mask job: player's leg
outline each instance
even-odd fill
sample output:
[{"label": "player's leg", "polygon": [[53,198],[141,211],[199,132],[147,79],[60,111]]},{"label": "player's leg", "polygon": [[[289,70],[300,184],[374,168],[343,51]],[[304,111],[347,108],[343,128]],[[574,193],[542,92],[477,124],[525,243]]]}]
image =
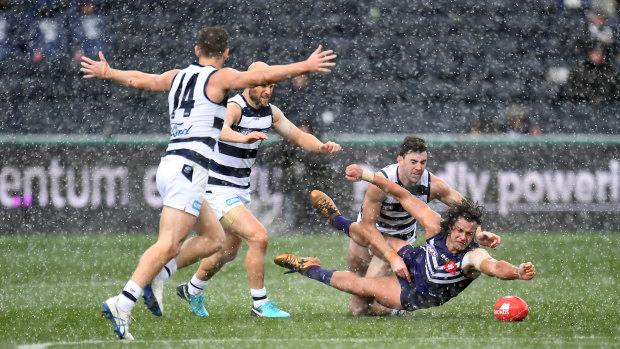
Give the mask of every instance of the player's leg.
[{"label": "player's leg", "polygon": [[[163,284],[177,269],[177,259],[181,267],[186,266],[189,260],[196,260],[204,255],[208,255],[220,248],[223,240],[223,233],[216,220],[214,225],[213,213],[207,202],[203,198],[208,175],[208,170],[179,156],[165,156],[159,165],[156,179],[159,192],[163,199],[164,206],[177,209],[198,218],[192,219],[190,229],[182,228],[187,231],[181,240],[182,244],[177,248],[174,258],[170,258],[157,274],[144,289],[144,302],[154,315],[161,316],[163,312]],[[198,237],[189,240],[185,240],[192,226],[197,228]],[[162,213],[162,221],[166,214]]]},{"label": "player's leg", "polygon": [[314,189],[311,193],[311,199],[318,212],[327,219],[330,224],[335,228],[342,231],[351,238],[349,249],[347,255],[347,268],[359,275],[363,276],[365,273],[371,258],[370,254],[367,248],[368,244],[367,240],[363,237],[362,227],[360,224],[341,215],[340,212],[331,198],[323,192]]},{"label": "player's leg", "polygon": [[[375,302],[374,299],[361,297],[354,295],[351,300],[350,305],[350,311],[355,315],[382,315],[390,313],[392,309],[388,309]],[[371,259],[365,274],[364,276],[368,278],[377,278],[381,277],[392,276],[393,274],[389,264],[382,258],[380,258],[375,255],[370,255]],[[397,238],[386,236],[386,242],[397,251],[404,246],[408,244],[408,242]]]},{"label": "player's leg", "polygon": [[133,336],[129,332],[129,325],[131,321],[131,312],[143,290],[166,263],[176,255],[182,242],[187,236],[196,220],[195,216],[188,213],[165,205],[161,215],[158,241],[144,252],[132,276],[120,294],[105,301],[102,310],[103,315],[111,321],[115,332],[122,339],[133,340]]},{"label": "player's leg", "polygon": [[326,269],[322,268],[318,259],[310,257],[302,258],[288,254],[277,256],[274,260],[275,263],[294,272],[298,272],[310,278],[324,283],[339,290],[363,297],[370,297],[375,299],[381,304],[386,307],[394,309],[402,309],[400,300],[401,288],[399,281],[395,276],[376,278],[366,278],[347,271],[338,271],[331,269]]},{"label": "player's leg", "polygon": [[[373,298],[357,296],[358,295],[353,295],[349,305],[349,309],[354,316],[367,315],[371,314],[373,311],[372,306],[374,302]],[[375,256],[371,256],[370,262],[366,271],[365,277],[371,278],[384,277],[390,275],[390,271],[389,267],[386,262],[379,258]]]},{"label": "player's leg", "polygon": [[148,249],[142,256],[134,273],[131,278],[135,282],[142,287],[149,283],[152,278],[160,271],[167,262],[178,254],[184,241],[191,231],[193,226],[197,218],[189,213],[165,206],[163,207],[160,222],[159,236],[157,242]]},{"label": "player's leg", "polygon": [[156,315],[160,315],[163,311],[163,289],[165,281],[178,270],[199,260],[212,255],[221,248],[224,238],[224,233],[211,208],[207,201],[203,201],[200,211],[199,217],[194,227],[197,235],[185,241],[181,247],[179,254],[174,258],[170,260],[145,288],[144,293],[145,302],[150,310]]},{"label": "player's leg", "polygon": [[202,204],[199,217],[194,228],[196,235],[183,243],[178,255],[174,258],[179,269],[195,263],[202,259],[212,255],[220,250],[225,240],[225,233],[223,228],[208,202],[205,200]]},{"label": "player's leg", "polygon": [[202,259],[199,268],[190,281],[182,284],[177,287],[177,295],[189,303],[193,313],[198,316],[210,316],[204,305],[204,296],[203,292],[212,276],[214,276],[221,268],[226,263],[233,260],[236,256],[241,243],[241,239],[234,235],[226,232],[225,235],[226,238],[222,247],[219,251],[206,258]]},{"label": "player's leg", "polygon": [[279,309],[269,300],[264,283],[265,265],[265,260],[268,243],[268,233],[264,227],[253,215],[248,209],[243,206],[237,206],[242,207],[231,222],[229,230],[231,233],[241,238],[248,246],[245,262],[246,271],[250,287],[250,292],[253,299],[253,304],[250,315],[264,317],[289,317],[290,314]]},{"label": "player's leg", "polygon": [[349,248],[347,252],[347,270],[351,271],[358,275],[363,276],[365,275],[370,263],[372,256],[369,251],[368,247],[359,245],[359,244],[352,240],[351,240],[349,244]]}]

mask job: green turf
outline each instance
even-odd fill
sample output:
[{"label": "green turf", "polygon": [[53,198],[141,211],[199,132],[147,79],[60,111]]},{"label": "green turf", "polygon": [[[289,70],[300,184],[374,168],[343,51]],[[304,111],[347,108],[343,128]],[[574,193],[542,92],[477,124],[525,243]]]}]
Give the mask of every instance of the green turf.
[{"label": "green turf", "polygon": [[[129,346],[115,338],[109,320],[100,317],[99,310],[104,300],[120,291],[135,267],[139,254],[156,239],[150,235],[26,236],[0,236],[0,348],[76,348],[87,347],[110,348],[204,348],[377,348],[390,347],[527,348],[556,347],[591,348],[620,347],[620,270],[620,234],[506,234],[501,245],[492,255],[516,263],[527,261],[535,263],[538,273],[534,282],[502,281],[483,276],[460,295],[442,307],[418,311],[407,316],[383,318],[354,318],[349,315],[347,295],[297,274],[283,275],[282,270],[270,261],[275,255],[286,252],[319,256],[326,267],[342,269],[345,264],[344,254],[349,240],[342,235],[320,235],[271,238],[268,256],[266,283],[270,298],[293,315],[288,319],[258,319],[249,317],[250,305],[249,288],[243,267],[243,257],[230,263],[211,281],[205,298],[210,318],[199,318],[190,315],[188,306],[174,294],[175,285],[191,278],[195,267],[180,270],[168,283],[165,293],[165,315],[160,318],[153,317],[142,303],[136,306],[131,332],[137,340]],[[522,322],[504,323],[496,321],[491,311],[496,300],[504,295],[516,295],[526,300],[530,308],[529,316]]]}]

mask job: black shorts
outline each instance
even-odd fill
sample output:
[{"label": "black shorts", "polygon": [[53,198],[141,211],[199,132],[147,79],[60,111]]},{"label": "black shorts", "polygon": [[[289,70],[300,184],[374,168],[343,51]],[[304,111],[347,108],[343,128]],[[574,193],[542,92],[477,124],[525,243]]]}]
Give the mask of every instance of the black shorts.
[{"label": "black shorts", "polygon": [[407,245],[399,249],[398,253],[403,259],[408,268],[412,281],[410,284],[405,278],[398,277],[401,288],[400,302],[403,309],[410,311],[432,307],[439,305],[438,301],[434,298],[423,294],[415,287],[415,279],[421,277],[421,275],[416,275],[415,267],[416,263],[424,263],[424,260],[426,252],[420,247],[415,247]]}]

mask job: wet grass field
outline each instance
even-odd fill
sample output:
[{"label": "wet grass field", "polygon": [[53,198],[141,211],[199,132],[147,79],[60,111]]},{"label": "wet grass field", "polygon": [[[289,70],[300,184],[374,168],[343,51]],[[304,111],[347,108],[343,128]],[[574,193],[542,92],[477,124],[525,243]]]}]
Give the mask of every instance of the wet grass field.
[{"label": "wet grass field", "polygon": [[[228,264],[207,286],[205,302],[211,317],[199,318],[192,315],[187,304],[175,295],[175,286],[190,279],[196,268],[192,266],[181,270],[166,283],[164,317],[153,317],[141,301],[132,312],[136,320],[129,328],[136,340],[129,346],[117,339],[108,320],[99,315],[104,299],[119,293],[134,269],[141,253],[156,239],[154,235],[59,235],[0,236],[0,348],[271,348],[401,348],[424,347],[491,348],[595,348],[620,347],[620,234],[560,233],[534,234],[502,233],[502,246],[490,253],[496,258],[509,260],[514,264],[531,260],[539,271],[534,281],[504,281],[482,276],[456,298],[441,307],[418,311],[405,316],[382,318],[353,318],[348,311],[348,295],[297,274],[284,275],[281,269],[271,262],[275,255],[286,252],[319,257],[326,268],[344,269],[348,239],[342,235],[305,235],[271,237],[267,258],[266,283],[269,297],[282,309],[291,313],[290,319],[263,319],[249,317],[251,300],[243,263],[244,249],[238,259]],[[523,322],[500,323],[493,317],[493,306],[496,300],[505,295],[517,295],[529,304],[529,315]]]}]

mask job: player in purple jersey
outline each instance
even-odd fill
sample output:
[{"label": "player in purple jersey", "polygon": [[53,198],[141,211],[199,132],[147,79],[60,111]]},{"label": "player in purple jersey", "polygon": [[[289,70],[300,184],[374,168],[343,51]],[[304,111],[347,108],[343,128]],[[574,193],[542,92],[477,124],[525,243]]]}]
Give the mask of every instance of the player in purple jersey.
[{"label": "player in purple jersey", "polygon": [[[399,148],[399,153],[396,163],[387,166],[377,172],[410,192],[424,203],[437,199],[447,205],[461,202],[464,198],[459,192],[450,187],[446,181],[427,170],[428,146],[425,139],[412,135],[405,137]],[[358,217],[358,223],[352,229],[360,228],[368,232],[368,238],[376,247],[378,251],[385,252],[390,249],[384,238],[388,236],[401,239],[411,243],[415,242],[417,222],[415,218],[403,208],[401,204],[378,187],[369,185],[365,195],[361,211]],[[408,271],[402,259],[397,255],[388,265],[381,257],[374,257],[366,247],[358,244],[352,239],[349,244],[349,249],[347,255],[347,268],[361,276],[375,277],[391,275],[391,269],[398,276],[409,278]],[[495,248],[501,241],[500,237],[479,228],[477,234],[478,241],[483,245]],[[355,312],[357,308],[363,307],[373,300],[353,296],[350,303],[351,312]]]},{"label": "player in purple jersey", "polygon": [[[347,168],[347,178],[352,181],[367,180],[394,196],[426,229],[426,246],[414,247],[404,240],[388,237],[386,240],[391,249],[384,254],[388,261],[398,256],[403,260],[412,278],[408,279],[398,276],[362,277],[350,272],[322,268],[317,258],[309,257],[302,258],[287,254],[278,256],[273,260],[278,265],[324,283],[339,290],[363,297],[368,297],[376,300],[367,307],[353,311],[353,316],[372,315],[388,315],[394,310],[413,310],[442,305],[465,289],[480,273],[506,280],[522,279],[531,280],[536,274],[534,265],[529,261],[516,267],[508,262],[493,259],[486,250],[479,248],[474,238],[483,213],[482,207],[467,200],[451,205],[442,218],[423,202],[398,185],[379,174],[363,171],[358,165],[352,165]],[[332,200],[323,193],[323,204],[320,213],[334,221],[339,221],[342,217]],[[350,230],[345,226],[351,238],[361,245],[375,249],[374,245],[370,244],[363,230],[358,229]],[[354,222],[346,219],[346,224],[350,226]]]}]

